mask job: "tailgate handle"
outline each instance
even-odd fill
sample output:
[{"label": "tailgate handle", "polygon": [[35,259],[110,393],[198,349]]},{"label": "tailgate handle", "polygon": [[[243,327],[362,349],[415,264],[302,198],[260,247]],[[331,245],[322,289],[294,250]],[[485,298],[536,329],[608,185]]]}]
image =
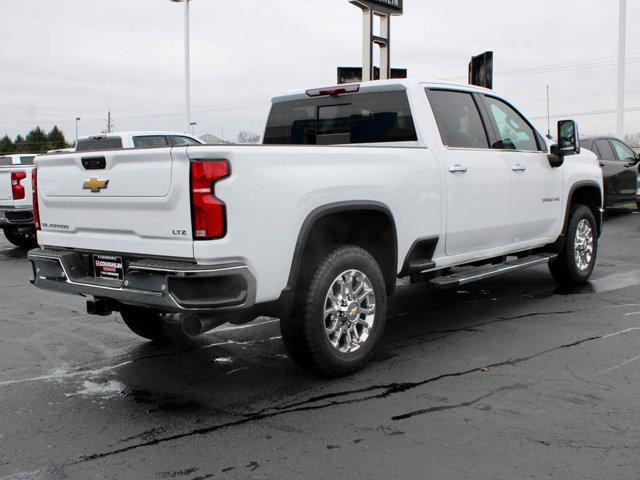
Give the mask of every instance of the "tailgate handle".
[{"label": "tailgate handle", "polygon": [[83,167],[87,170],[101,170],[106,168],[106,161],[105,157],[87,157],[81,159]]}]

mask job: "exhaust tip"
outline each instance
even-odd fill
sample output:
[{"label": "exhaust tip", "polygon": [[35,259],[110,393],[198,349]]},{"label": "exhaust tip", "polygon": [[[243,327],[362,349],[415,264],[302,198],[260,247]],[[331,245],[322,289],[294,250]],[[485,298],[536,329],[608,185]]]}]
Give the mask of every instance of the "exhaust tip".
[{"label": "exhaust tip", "polygon": [[189,337],[196,337],[201,335],[204,331],[204,326],[201,320],[198,316],[194,315],[187,315],[182,322],[182,329],[185,334]]}]

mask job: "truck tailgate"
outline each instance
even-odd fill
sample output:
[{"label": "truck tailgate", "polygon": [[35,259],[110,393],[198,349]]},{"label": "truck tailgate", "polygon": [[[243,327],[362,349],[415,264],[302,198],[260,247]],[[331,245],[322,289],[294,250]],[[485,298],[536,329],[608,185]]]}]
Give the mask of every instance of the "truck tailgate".
[{"label": "truck tailgate", "polygon": [[11,171],[6,167],[4,168],[0,168],[0,201],[5,201],[4,204],[8,200],[12,200],[11,177]]},{"label": "truck tailgate", "polygon": [[37,161],[39,206],[42,229],[39,242],[43,246],[76,248],[89,251],[110,252],[181,258],[193,258],[189,180],[189,163],[185,148],[163,149],[124,150],[108,152],[86,152],[48,156]]}]

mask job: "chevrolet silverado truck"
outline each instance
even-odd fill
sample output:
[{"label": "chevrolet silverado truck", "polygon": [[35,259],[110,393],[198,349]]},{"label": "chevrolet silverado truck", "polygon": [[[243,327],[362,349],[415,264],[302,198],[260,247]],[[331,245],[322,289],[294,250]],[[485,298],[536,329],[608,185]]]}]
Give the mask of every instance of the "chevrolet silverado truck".
[{"label": "chevrolet silverado truck", "polygon": [[24,248],[30,248],[37,246],[36,239],[36,231],[34,226],[32,202],[31,179],[34,162],[35,154],[19,154],[13,155],[0,156],[0,226],[3,230],[5,236],[12,244]]},{"label": "chevrolet silverado truck", "polygon": [[282,337],[291,358],[303,367],[325,376],[343,376],[363,367],[381,341],[387,316],[387,300],[394,293],[398,276],[425,281],[436,289],[455,288],[470,282],[546,263],[555,279],[564,284],[584,284],[593,272],[602,225],[602,173],[594,153],[580,150],[577,126],[571,119],[558,123],[558,144],[550,146],[532,124],[507,99],[492,91],[469,86],[402,80],[391,80],[292,92],[273,99],[262,146],[210,145],[137,150],[127,149],[39,156],[34,182],[39,210],[39,249],[29,252],[36,287],[86,296],[89,313],[103,315],[118,310],[132,331],[147,339],[162,340],[175,333],[197,336],[224,323],[247,323],[262,315],[280,318]]}]

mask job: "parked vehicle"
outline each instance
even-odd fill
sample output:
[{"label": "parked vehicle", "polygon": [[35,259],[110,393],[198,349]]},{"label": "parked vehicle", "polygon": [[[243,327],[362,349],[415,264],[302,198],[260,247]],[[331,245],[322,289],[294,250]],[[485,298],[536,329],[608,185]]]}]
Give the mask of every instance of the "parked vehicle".
[{"label": "parked vehicle", "polygon": [[581,142],[582,147],[595,153],[603,170],[604,178],[604,208],[609,208],[624,204],[636,202],[636,196],[638,180],[638,170],[636,166],[640,160],[640,156],[621,140],[611,137],[584,138]]},{"label": "parked vehicle", "polygon": [[387,298],[394,294],[397,276],[425,280],[436,288],[453,288],[484,278],[546,263],[557,281],[567,285],[586,282],[594,267],[602,224],[602,173],[593,152],[581,151],[574,121],[559,122],[559,145],[548,148],[544,138],[518,110],[497,93],[476,87],[402,80],[391,80],[301,91],[274,98],[265,133],[265,146],[220,145],[72,153],[38,158],[36,180],[41,226],[38,249],[29,252],[36,287],[88,296],[88,312],[100,315],[118,311],[133,332],[152,340],[165,340],[172,325],[181,324],[185,334],[194,336],[227,322],[245,323],[261,315],[279,316],[284,342],[293,360],[304,367],[329,377],[347,374],[363,367],[381,341],[387,315]]},{"label": "parked vehicle", "polygon": [[77,142],[76,151],[80,152],[102,150],[128,149],[137,148],[155,148],[173,146],[187,146],[204,144],[197,137],[187,134],[178,132],[146,131],[132,131],[130,132],[117,132],[87,136],[80,137]]},{"label": "parked vehicle", "polygon": [[0,225],[6,238],[14,245],[25,248],[30,248],[37,246],[35,229],[33,223],[31,180],[31,173],[34,168],[34,159],[37,154],[18,154],[0,156]]}]

